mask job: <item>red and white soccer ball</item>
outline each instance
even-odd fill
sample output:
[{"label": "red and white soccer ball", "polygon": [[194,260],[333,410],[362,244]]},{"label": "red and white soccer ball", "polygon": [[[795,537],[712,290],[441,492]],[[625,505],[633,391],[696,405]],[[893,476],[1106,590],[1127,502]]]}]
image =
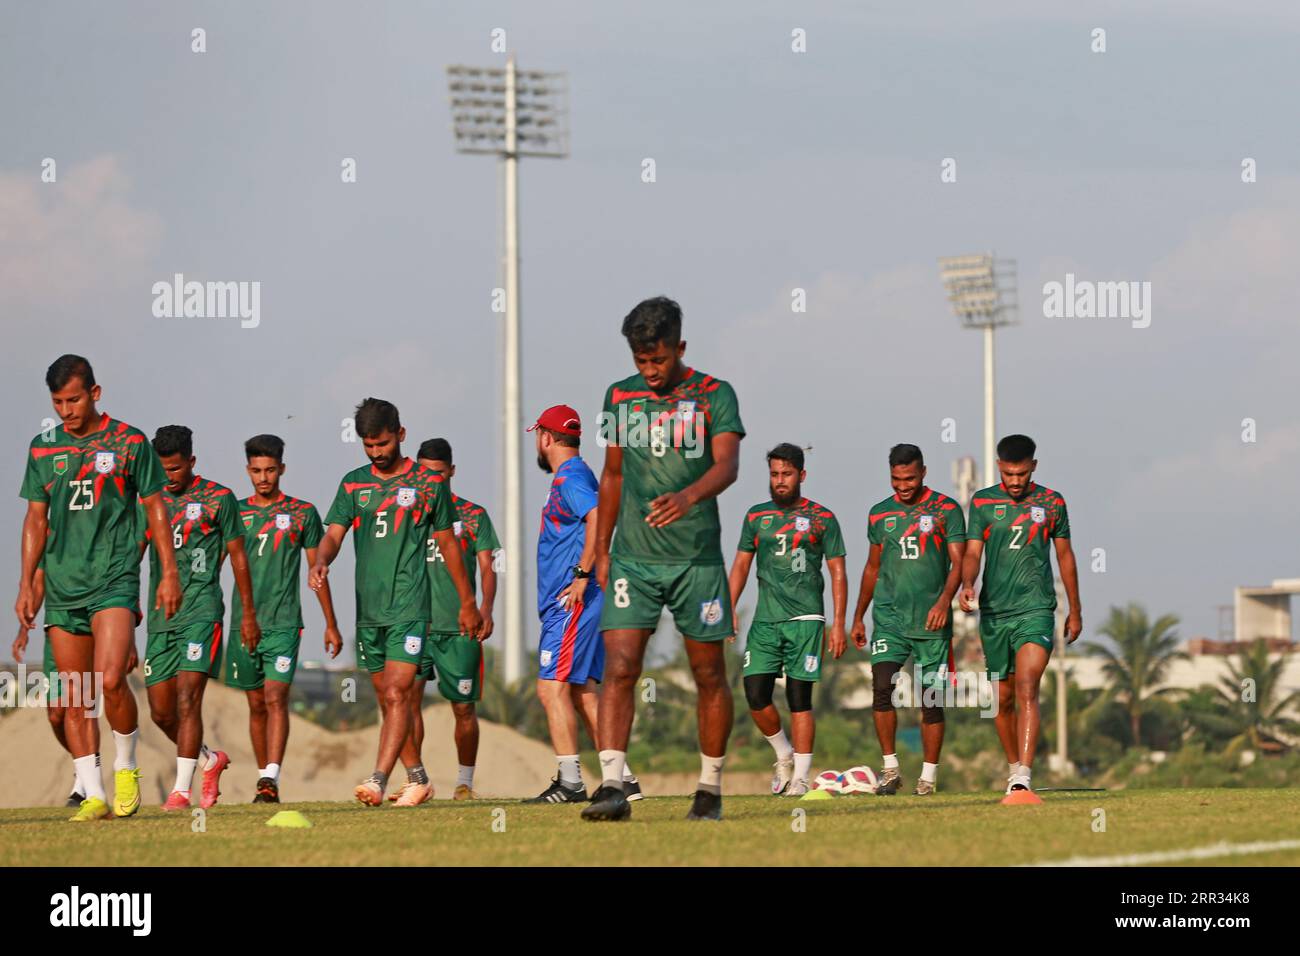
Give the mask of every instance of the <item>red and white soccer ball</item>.
[{"label": "red and white soccer ball", "polygon": [[812,786],[814,790],[822,790],[832,794],[839,794],[844,792],[842,785],[842,776],[838,771],[828,770],[820,773],[815,779]]},{"label": "red and white soccer ball", "polygon": [[874,793],[877,783],[877,776],[869,766],[859,766],[850,769],[843,774],[841,780],[841,793],[852,794],[861,794]]}]

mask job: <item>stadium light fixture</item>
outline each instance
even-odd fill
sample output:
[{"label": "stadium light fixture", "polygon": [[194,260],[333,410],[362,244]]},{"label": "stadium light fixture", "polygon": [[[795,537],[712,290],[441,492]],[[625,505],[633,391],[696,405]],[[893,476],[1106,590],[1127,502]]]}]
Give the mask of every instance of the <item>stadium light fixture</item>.
[{"label": "stadium light fixture", "polygon": [[505,328],[504,332],[502,444],[503,448],[505,639],[503,676],[508,684],[524,675],[522,532],[522,424],[521,413],[518,164],[519,157],[566,158],[569,152],[567,78],[565,73],[518,70],[512,53],[504,67],[485,68],[457,65],[446,68],[456,152],[500,157],[504,183],[504,218]]}]

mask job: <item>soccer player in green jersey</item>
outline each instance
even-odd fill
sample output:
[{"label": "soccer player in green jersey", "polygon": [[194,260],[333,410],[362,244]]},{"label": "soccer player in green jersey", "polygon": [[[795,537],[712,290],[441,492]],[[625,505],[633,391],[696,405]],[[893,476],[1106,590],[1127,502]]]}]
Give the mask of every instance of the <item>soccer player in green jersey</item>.
[{"label": "soccer player in green jersey", "polygon": [[[102,701],[116,744],[114,814],[133,815],[140,807],[136,751],[139,711],[126,680],[126,667],[134,641],[134,609],[139,602],[139,553],[137,543],[137,499],[143,503],[150,529],[163,536],[168,526],[161,496],[164,477],[158,458],[143,433],[96,410],[102,392],[85,357],[61,355],[49,368],[45,377],[60,424],[31,441],[21,492],[28,504],[21,534],[21,573],[16,611],[21,627],[32,628],[37,610],[35,576],[38,565],[45,561],[46,629],[59,673],[91,675],[102,681]],[[93,821],[110,815],[100,767],[95,724],[100,703],[95,693],[84,693],[65,717],[65,733],[86,798],[72,821]],[[181,584],[169,537],[157,549],[161,572],[155,588],[155,609],[165,617],[175,614],[181,603]]]},{"label": "soccer player in green jersey", "polygon": [[[837,660],[846,648],[844,624],[847,600],[844,546],[838,521],[830,510],[802,495],[802,484],[806,479],[803,449],[783,442],[768,453],[770,499],[749,509],[745,517],[729,581],[733,614],[757,553],[759,598],[747,638],[743,669],[744,690],[752,718],[777,755],[771,792],[798,797],[808,792],[815,733],[812,699],[814,686],[820,676],[824,650]],[[791,714],[793,745],[786,735],[773,700],[775,680],[784,673],[786,680],[786,698]],[[823,558],[831,578],[834,615],[830,628],[825,626]]]},{"label": "soccer player in green jersey", "polygon": [[[144,673],[153,722],[177,745],[176,780],[163,808],[166,812],[189,808],[194,773],[202,762],[201,808],[212,808],[219,796],[219,777],[231,763],[226,752],[208,747],[203,740],[202,703],[208,677],[220,675],[224,603],[219,570],[228,553],[234,578],[247,612],[240,623],[240,641],[253,650],[262,636],[255,612],[251,577],[234,493],[228,488],[196,474],[191,429],[171,424],[158,429],[152,442],[168,481],[161,494],[169,519],[169,540],[177,554],[184,597],[180,611],[170,619],[155,611],[148,616]],[[159,575],[157,536],[152,534],[151,581]]]},{"label": "soccer player in green jersey", "polygon": [[483,625],[478,637],[461,634],[458,621],[460,600],[442,550],[433,534],[428,537],[426,559],[430,596],[430,630],[410,698],[411,729],[400,756],[409,776],[406,785],[389,799],[401,806],[413,806],[431,799],[434,791],[421,757],[424,734],[422,705],[427,681],[436,676],[440,693],[451,705],[454,717],[454,737],[458,758],[457,780],[453,793],[453,800],[476,799],[473,782],[479,739],[475,702],[481,698],[483,670],[482,644],[493,632],[492,614],[497,585],[492,553],[501,547],[486,509],[452,493],[450,482],[455,473],[450,444],[442,437],[423,441],[418,452],[418,464],[442,476],[454,510],[453,530],[472,592],[480,576],[482,596],[479,609]]},{"label": "soccer player in green jersey", "polygon": [[[323,529],[319,513],[312,503],[286,495],[279,485],[285,470],[283,439],[266,433],[245,441],[246,468],[254,493],[237,503],[262,638],[251,652],[242,642],[229,641],[226,656],[226,684],[245,691],[249,706],[250,735],[259,770],[253,803],[280,803],[279,782],[289,731],[289,692],[296,670],[303,623],[300,596],[300,571],[304,553],[309,566],[314,564]],[[328,580],[316,593],[324,619],[324,648],[331,658],[336,658],[342,647]],[[232,628],[240,627],[243,605],[238,587],[232,593]]]},{"label": "soccer player in green jersey", "polygon": [[721,547],[717,496],[737,479],[740,442],[744,433],[733,388],[726,382],[685,365],[679,304],[663,296],[641,302],[625,317],[622,328],[638,372],[608,387],[599,431],[606,448],[597,512],[596,573],[604,595],[600,624],[606,647],[605,685],[597,716],[603,783],[581,815],[588,820],[629,819],[632,810],[624,792],[623,773],[633,717],[633,695],[649,640],[667,604],[684,639],[699,697],[698,712],[702,772],[688,820],[721,819],[721,777],[734,707],[726,678],[724,639],[733,634],[732,611]]},{"label": "soccer player in green jersey", "polygon": [[895,494],[874,505],[869,514],[869,555],[862,577],[851,635],[858,649],[867,647],[864,618],[868,605],[872,605],[871,655],[874,723],[884,762],[875,792],[893,796],[902,785],[896,748],[897,717],[893,694],[902,668],[912,657],[919,672],[923,766],[913,794],[923,796],[935,793],[938,764],[944,736],[943,679],[952,666],[951,604],[960,582],[966,534],[961,508],[954,500],[924,485],[927,472],[920,447],[899,443],[889,453],[890,482]]},{"label": "soccer player in green jersey", "polygon": [[[375,772],[354,789],[354,796],[364,805],[381,806],[389,775],[410,732],[410,693],[423,659],[430,623],[430,591],[426,566],[430,535],[442,553],[455,553],[459,547],[453,528],[453,509],[444,478],[403,455],[400,447],[406,436],[397,407],[386,401],[369,397],[357,406],[354,422],[370,464],[344,475],[326,518],[327,527],[309,577],[309,586],[319,591],[348,531],[354,530],[358,665],[370,672],[383,713]],[[478,638],[483,623],[463,562],[445,563],[460,601],[457,619],[458,632]]]},{"label": "soccer player in green jersey", "polygon": [[997,731],[1009,765],[1007,793],[1032,790],[1031,771],[1039,734],[1039,685],[1054,645],[1056,594],[1049,553],[1055,549],[1060,576],[1070,605],[1063,632],[1066,643],[1073,643],[1083,631],[1076,560],[1070,544],[1070,526],[1065,501],[1060,494],[1034,482],[1036,443],[1026,435],[1009,435],[996,446],[1001,484],[977,491],[971,499],[967,547],[962,568],[961,607],[968,612],[975,610],[975,580],[984,557],[984,572],[978,600],[980,636],[989,677],[998,691]]}]

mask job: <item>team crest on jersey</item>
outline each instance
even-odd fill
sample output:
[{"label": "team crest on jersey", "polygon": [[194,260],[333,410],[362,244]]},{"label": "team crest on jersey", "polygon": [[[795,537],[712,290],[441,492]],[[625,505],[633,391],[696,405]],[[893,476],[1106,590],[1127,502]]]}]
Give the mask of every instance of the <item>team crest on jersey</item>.
[{"label": "team crest on jersey", "polygon": [[278,530],[287,530],[290,526],[290,515],[286,513],[280,513],[275,515],[275,525]]},{"label": "team crest on jersey", "polygon": [[1037,524],[1042,524],[1045,522],[1046,516],[1045,508],[1038,506],[1031,506],[1030,511],[1031,520]]},{"label": "team crest on jersey", "polygon": [[703,624],[713,626],[722,620],[722,607],[719,599],[715,598],[714,600],[701,602],[700,619]]},{"label": "team crest on jersey", "polygon": [[253,515],[245,515],[242,517],[243,523],[246,528],[251,528],[255,519]]},{"label": "team crest on jersey", "polygon": [[459,520],[453,521],[453,527],[454,535],[458,537],[462,536],[463,526],[463,522]]},{"label": "team crest on jersey", "polygon": [[415,502],[415,489],[412,487],[399,487],[397,490],[396,500],[397,506],[405,508],[409,507]]},{"label": "team crest on jersey", "polygon": [[677,413],[681,421],[686,422],[692,422],[696,408],[696,401],[680,400],[677,405]]},{"label": "team crest on jersey", "polygon": [[57,455],[53,459],[53,470],[56,475],[62,475],[67,471],[68,465],[68,455],[66,453]]},{"label": "team crest on jersey", "polygon": [[769,515],[763,517],[760,523],[760,527],[764,529],[768,528],[772,524],[773,516]]},{"label": "team crest on jersey", "polygon": [[894,516],[886,517],[884,526],[886,532],[893,532],[897,525],[897,518]]},{"label": "team crest on jersey", "polygon": [[185,517],[187,521],[194,521],[199,519],[202,515],[203,511],[203,507],[201,502],[186,502]]},{"label": "team crest on jersey", "polygon": [[1005,504],[996,504],[994,508],[994,513],[995,519],[1000,520],[1005,518],[1007,508]]},{"label": "team crest on jersey", "polygon": [[921,533],[928,534],[932,532],[933,528],[933,515],[923,515],[919,517],[919,529]]},{"label": "team crest on jersey", "polygon": [[100,474],[109,474],[114,470],[115,462],[115,453],[111,452],[97,452],[94,465],[96,472]]},{"label": "team crest on jersey", "polygon": [[366,488],[358,491],[357,501],[359,506],[364,508],[369,504],[371,497],[372,489]]},{"label": "team crest on jersey", "polygon": [[796,532],[807,532],[810,528],[810,519],[805,516],[795,516],[795,528]]}]

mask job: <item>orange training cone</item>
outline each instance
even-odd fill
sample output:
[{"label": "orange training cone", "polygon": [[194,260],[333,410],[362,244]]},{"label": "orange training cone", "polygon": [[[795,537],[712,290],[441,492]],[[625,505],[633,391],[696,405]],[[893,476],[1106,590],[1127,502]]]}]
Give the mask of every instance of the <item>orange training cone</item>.
[{"label": "orange training cone", "polygon": [[1023,805],[1035,805],[1042,804],[1042,799],[1035,793],[1031,790],[1015,790],[1008,794],[1000,801],[1002,805],[1006,806]]}]

